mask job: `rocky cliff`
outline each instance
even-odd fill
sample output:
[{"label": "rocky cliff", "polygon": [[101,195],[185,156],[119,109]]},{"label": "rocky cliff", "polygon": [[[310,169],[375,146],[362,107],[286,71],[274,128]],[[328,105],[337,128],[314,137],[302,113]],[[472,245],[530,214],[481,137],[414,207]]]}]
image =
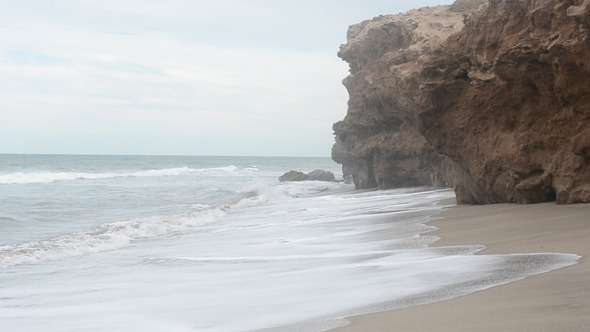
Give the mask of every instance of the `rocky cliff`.
[{"label": "rocky cliff", "polygon": [[345,177],[352,178],[357,188],[368,188],[375,187],[386,188],[422,185],[445,185],[449,178],[443,170],[447,160],[433,149],[420,132],[417,123],[417,103],[420,84],[419,73],[421,57],[433,51],[452,34],[460,31],[463,26],[463,13],[446,6],[418,9],[405,14],[381,16],[350,27],[347,36],[348,44],[342,45],[338,55],[350,65],[350,74],[343,82],[350,96],[347,115],[344,120],[334,124],[336,139],[332,152],[333,160],[342,164]]},{"label": "rocky cliff", "polygon": [[477,204],[508,202],[531,203],[556,200],[560,203],[590,202],[590,20],[590,0],[489,0],[461,0],[450,6],[419,9],[400,15],[378,17],[349,28],[347,44],[342,46],[338,55],[350,64],[350,76],[343,81],[350,95],[348,112],[344,120],[334,124],[336,140],[332,153],[334,160],[342,164],[345,175],[351,177],[358,188],[449,184],[455,187],[458,202]]}]

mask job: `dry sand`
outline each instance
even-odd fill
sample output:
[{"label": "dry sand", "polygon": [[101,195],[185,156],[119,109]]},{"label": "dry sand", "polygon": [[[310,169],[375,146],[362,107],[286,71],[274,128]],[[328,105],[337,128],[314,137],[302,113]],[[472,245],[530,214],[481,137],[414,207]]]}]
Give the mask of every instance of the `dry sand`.
[{"label": "dry sand", "polygon": [[441,238],[435,246],[481,244],[488,248],[478,254],[545,253],[571,253],[583,256],[578,264],[571,266],[449,300],[386,312],[359,316],[351,318],[352,324],[334,331],[471,331],[590,331],[590,211],[590,204],[561,206],[550,203],[533,205],[512,205],[506,204],[483,206],[457,206],[442,213],[444,219],[429,223],[440,228],[433,233]]}]

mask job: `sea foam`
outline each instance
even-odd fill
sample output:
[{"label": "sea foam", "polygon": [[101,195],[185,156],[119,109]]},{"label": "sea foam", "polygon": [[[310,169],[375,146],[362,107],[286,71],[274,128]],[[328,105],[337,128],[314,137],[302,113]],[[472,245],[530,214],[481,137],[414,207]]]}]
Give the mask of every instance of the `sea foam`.
[{"label": "sea foam", "polygon": [[[298,195],[291,192],[301,193],[305,192],[310,193],[324,191],[324,186],[313,183],[303,183],[289,184],[278,187],[269,186],[261,182],[252,182],[256,184],[247,185],[242,193],[234,202],[215,206],[203,204],[196,204],[192,205],[194,212],[170,216],[157,216],[146,218],[137,218],[102,224],[89,230],[69,233],[53,238],[37,241],[19,243],[0,246],[0,267],[5,267],[48,260],[53,260],[116,249],[129,245],[133,241],[165,236],[179,232],[191,227],[202,226],[215,221],[227,214],[231,209],[253,207],[286,200]],[[162,176],[174,174],[174,169],[169,169],[162,172],[135,172],[141,176]],[[211,172],[240,172],[240,169],[233,167],[224,167],[215,169],[197,170]],[[343,184],[332,184],[333,188]]]},{"label": "sea foam", "polygon": [[452,191],[429,188],[410,188],[381,191],[355,191],[351,184],[314,182],[280,183],[276,179],[288,169],[339,169],[329,159],[270,158],[85,156],[8,156],[0,166],[0,222],[4,235],[0,253],[0,313],[3,329],[15,332],[91,330],[110,331],[151,330],[224,331],[272,329],[315,332],[335,326],[339,317],[442,300],[576,263],[580,256],[560,254],[498,255],[475,255],[483,246],[430,247],[439,238],[428,232],[436,228],[428,224],[444,207],[436,203],[455,196]]},{"label": "sea foam", "polygon": [[0,175],[0,184],[21,184],[44,183],[49,183],[57,181],[86,180],[92,180],[118,178],[133,177],[152,177],[177,176],[195,174],[210,175],[242,175],[253,174],[259,170],[254,167],[241,168],[231,165],[227,166],[211,168],[204,168],[198,169],[186,167],[161,169],[157,169],[129,172],[107,173],[79,172],[16,172]]},{"label": "sea foam", "polygon": [[132,241],[153,238],[173,234],[191,227],[201,226],[213,222],[225,214],[224,210],[220,208],[209,208],[196,213],[165,217],[155,217],[134,219],[102,224],[89,230],[69,233],[53,238],[37,241],[27,242],[0,246],[0,267],[4,267],[49,260],[53,260],[116,249],[129,245]]},{"label": "sea foam", "polygon": [[[26,279],[28,270],[40,271],[24,283],[12,276],[9,287],[0,288],[7,325],[13,331],[42,330],[44,326],[54,325],[53,331],[72,330],[71,326],[64,326],[62,322],[79,322],[85,326],[110,331],[127,331],[141,326],[142,330],[157,331],[172,324],[189,326],[191,330],[208,331],[259,330],[266,328],[300,331],[318,331],[318,326],[333,327],[339,324],[338,317],[420,304],[453,297],[576,263],[580,256],[557,254],[527,255],[474,255],[482,246],[429,247],[437,238],[424,233],[434,228],[425,224],[444,208],[435,202],[452,196],[452,191],[423,188],[382,191],[355,191],[343,184],[324,184],[309,182],[268,185],[254,181],[241,185],[241,198],[234,202],[217,206],[195,205],[196,212],[182,215],[124,220],[40,241],[34,241],[0,247],[0,277],[16,273]],[[147,321],[159,324],[143,326]]]}]

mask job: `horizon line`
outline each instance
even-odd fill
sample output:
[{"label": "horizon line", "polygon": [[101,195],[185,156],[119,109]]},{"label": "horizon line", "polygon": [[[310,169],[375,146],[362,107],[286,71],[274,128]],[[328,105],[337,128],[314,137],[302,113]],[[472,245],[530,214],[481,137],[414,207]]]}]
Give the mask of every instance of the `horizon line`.
[{"label": "horizon line", "polygon": [[113,153],[115,154],[95,153],[6,153],[0,152],[0,155],[26,155],[49,156],[119,156],[142,157],[142,156],[149,157],[241,157],[264,158],[331,158],[331,156],[296,155],[289,156],[285,155],[210,155],[202,154],[204,155],[176,154],[121,154]]}]

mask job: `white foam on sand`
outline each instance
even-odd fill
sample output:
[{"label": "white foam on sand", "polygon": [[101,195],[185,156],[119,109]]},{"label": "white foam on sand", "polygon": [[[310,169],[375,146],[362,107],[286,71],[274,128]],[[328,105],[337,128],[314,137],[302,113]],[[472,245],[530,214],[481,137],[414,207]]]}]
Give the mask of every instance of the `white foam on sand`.
[{"label": "white foam on sand", "polygon": [[[500,255],[474,255],[482,246],[429,247],[437,238],[427,233],[434,228],[426,223],[444,208],[435,203],[453,196],[451,191],[423,188],[381,191],[352,192],[337,184],[324,188],[319,184],[283,184],[274,188],[244,186],[243,193],[255,192],[231,204],[203,210],[211,212],[210,223],[204,214],[194,220],[170,219],[130,221],[75,235],[34,244],[46,248],[39,255],[62,255],[69,250],[77,254],[42,260],[22,261],[27,264],[7,267],[3,271],[12,275],[11,284],[0,289],[3,321],[11,331],[49,330],[56,331],[91,328],[97,330],[122,331],[134,330],[151,331],[171,330],[226,331],[266,329],[317,331],[340,324],[339,317],[442,300],[516,280],[576,263],[580,256],[561,254]],[[80,244],[103,240],[116,248],[93,252]],[[25,257],[36,248],[12,248],[14,256]]]}]

